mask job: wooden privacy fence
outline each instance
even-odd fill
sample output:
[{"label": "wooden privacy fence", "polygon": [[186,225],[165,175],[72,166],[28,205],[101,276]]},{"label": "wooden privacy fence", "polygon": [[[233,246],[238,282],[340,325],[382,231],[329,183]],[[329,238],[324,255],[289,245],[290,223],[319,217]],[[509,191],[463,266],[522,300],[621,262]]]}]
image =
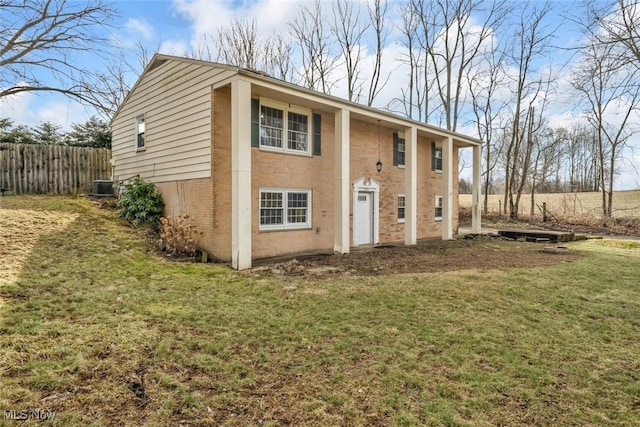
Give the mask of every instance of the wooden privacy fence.
[{"label": "wooden privacy fence", "polygon": [[91,193],[93,186],[93,180],[110,178],[111,172],[110,163],[111,153],[109,149],[52,145],[24,144],[0,144],[0,188],[13,194],[66,194]]}]

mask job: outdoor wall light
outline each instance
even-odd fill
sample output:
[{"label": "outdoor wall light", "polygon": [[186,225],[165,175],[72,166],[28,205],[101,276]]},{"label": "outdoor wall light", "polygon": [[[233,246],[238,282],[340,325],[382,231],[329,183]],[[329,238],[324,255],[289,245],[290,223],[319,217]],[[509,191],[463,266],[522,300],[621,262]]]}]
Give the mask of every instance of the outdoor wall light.
[{"label": "outdoor wall light", "polygon": [[380,173],[382,169],[383,164],[382,163],[379,159],[376,164],[376,168],[378,173]]}]

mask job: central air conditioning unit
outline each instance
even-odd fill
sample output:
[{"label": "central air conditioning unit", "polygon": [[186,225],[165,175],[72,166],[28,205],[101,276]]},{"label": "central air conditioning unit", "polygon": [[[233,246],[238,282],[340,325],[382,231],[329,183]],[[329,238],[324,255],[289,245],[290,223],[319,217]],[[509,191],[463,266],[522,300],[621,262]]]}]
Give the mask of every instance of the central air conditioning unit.
[{"label": "central air conditioning unit", "polygon": [[109,180],[93,180],[93,192],[90,196],[97,197],[113,197],[114,195],[113,181]]}]

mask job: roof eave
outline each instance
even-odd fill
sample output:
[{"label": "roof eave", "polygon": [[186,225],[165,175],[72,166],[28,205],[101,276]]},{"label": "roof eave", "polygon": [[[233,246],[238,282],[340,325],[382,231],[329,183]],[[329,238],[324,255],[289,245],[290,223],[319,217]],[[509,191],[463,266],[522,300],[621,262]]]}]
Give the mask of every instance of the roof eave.
[{"label": "roof eave", "polygon": [[240,68],[237,68],[237,74],[246,77],[267,82],[288,88],[317,98],[329,100],[333,104],[338,104],[352,111],[357,112],[366,113],[371,116],[382,116],[390,119],[394,121],[406,123],[409,126],[416,126],[435,133],[450,136],[457,141],[471,146],[483,144],[482,140],[425,123],[404,117],[391,112],[360,104],[337,97],[332,95],[326,94],[288,82]]}]

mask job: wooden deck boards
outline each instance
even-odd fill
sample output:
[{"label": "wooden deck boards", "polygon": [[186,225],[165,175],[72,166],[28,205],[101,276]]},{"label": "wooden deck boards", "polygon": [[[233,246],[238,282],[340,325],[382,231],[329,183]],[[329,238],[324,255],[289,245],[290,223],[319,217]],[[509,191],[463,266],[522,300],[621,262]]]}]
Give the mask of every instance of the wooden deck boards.
[{"label": "wooden deck boards", "polygon": [[548,230],[512,229],[505,230],[498,230],[498,235],[515,240],[519,239],[523,239],[527,241],[538,242],[547,242],[554,243],[575,241],[584,238],[580,235],[577,235],[573,232],[564,232]]}]

